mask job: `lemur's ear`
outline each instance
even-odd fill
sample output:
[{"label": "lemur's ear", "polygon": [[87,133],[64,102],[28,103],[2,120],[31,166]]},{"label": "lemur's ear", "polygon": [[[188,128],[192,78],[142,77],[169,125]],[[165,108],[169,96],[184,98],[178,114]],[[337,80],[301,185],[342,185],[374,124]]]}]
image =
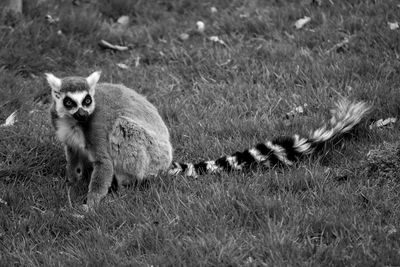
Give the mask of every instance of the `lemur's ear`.
[{"label": "lemur's ear", "polygon": [[99,80],[101,73],[101,71],[95,71],[97,72],[93,72],[90,76],[89,75],[86,79],[90,89],[89,93],[93,95],[94,94],[96,85]]},{"label": "lemur's ear", "polygon": [[61,79],[57,78],[57,77],[50,73],[46,73],[46,78],[48,83],[52,90],[52,96],[58,99],[60,98],[60,91],[62,82]]}]

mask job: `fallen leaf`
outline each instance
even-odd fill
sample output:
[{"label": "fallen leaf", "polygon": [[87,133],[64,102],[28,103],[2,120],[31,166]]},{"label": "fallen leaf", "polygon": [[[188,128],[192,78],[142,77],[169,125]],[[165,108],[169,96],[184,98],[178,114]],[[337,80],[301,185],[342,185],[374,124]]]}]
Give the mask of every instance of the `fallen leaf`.
[{"label": "fallen leaf", "polygon": [[334,50],[339,52],[339,49],[342,48],[350,42],[350,38],[346,37],[342,40],[342,41],[336,44],[331,48],[325,52],[327,54],[333,51],[334,51]]},{"label": "fallen leaf", "polygon": [[190,35],[189,37],[189,34],[185,33],[183,33],[179,35],[179,39],[183,41],[184,41],[188,39],[189,39]]},{"label": "fallen leaf", "polygon": [[129,69],[129,66],[123,63],[118,63],[116,64],[119,68],[124,69]]},{"label": "fallen leaf", "polygon": [[6,127],[14,125],[14,124],[16,121],[17,110],[15,111],[14,111],[11,115],[6,118],[5,123],[1,124],[0,127]]},{"label": "fallen leaf", "polygon": [[301,95],[297,94],[298,93],[293,93],[292,96],[295,100],[297,100],[301,99]]},{"label": "fallen leaf", "polygon": [[286,31],[284,33],[289,39],[293,39],[296,37],[294,35],[290,34]]},{"label": "fallen leaf", "polygon": [[198,21],[196,22],[197,30],[197,31],[202,32],[200,33],[204,32],[205,28],[205,26],[204,22],[200,21]]},{"label": "fallen leaf", "polygon": [[396,22],[388,22],[388,23],[390,30],[395,30],[399,28],[399,24],[396,20]]},{"label": "fallen leaf", "polygon": [[299,106],[295,108],[294,111],[298,113],[299,114],[305,113],[304,112],[304,110],[302,106]]},{"label": "fallen leaf", "polygon": [[99,42],[99,46],[106,49],[110,49],[120,51],[125,51],[129,49],[129,48],[125,46],[115,45],[112,44],[104,40],[102,40]]},{"label": "fallen leaf", "polygon": [[247,258],[245,262],[245,264],[251,264],[255,261],[254,260],[251,256]]},{"label": "fallen leaf", "polygon": [[303,17],[305,18],[298,19],[295,23],[296,30],[297,29],[301,29],[303,26],[311,21],[311,18],[307,16]]},{"label": "fallen leaf", "polygon": [[8,203],[4,200],[0,198],[0,204],[8,205]]},{"label": "fallen leaf", "polygon": [[303,114],[304,113],[304,109],[308,106],[306,102],[303,106],[298,106],[293,108],[290,112],[286,113],[286,118],[289,119],[291,117],[293,117],[299,114]]},{"label": "fallen leaf", "polygon": [[140,56],[137,56],[135,59],[135,67],[138,67],[140,63]]},{"label": "fallen leaf", "polygon": [[391,225],[387,228],[389,228],[388,231],[388,235],[392,235],[396,233],[397,233],[397,229],[392,225]]},{"label": "fallen leaf", "polygon": [[226,43],[217,36],[212,36],[208,38],[210,39],[209,40],[213,42],[220,43],[222,45],[226,45]]},{"label": "fallen leaf", "polygon": [[129,23],[129,16],[124,15],[124,16],[119,17],[117,21],[117,23],[118,23],[122,25],[128,25]]},{"label": "fallen leaf", "polygon": [[59,18],[54,18],[50,15],[48,13],[45,17],[46,21],[50,24],[53,24],[59,22]]}]

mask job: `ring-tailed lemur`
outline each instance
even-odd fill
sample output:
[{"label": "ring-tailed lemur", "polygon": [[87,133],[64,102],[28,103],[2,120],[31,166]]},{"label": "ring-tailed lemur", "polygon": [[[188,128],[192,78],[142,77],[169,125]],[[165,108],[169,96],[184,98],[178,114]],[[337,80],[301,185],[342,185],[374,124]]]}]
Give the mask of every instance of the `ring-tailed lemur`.
[{"label": "ring-tailed lemur", "polygon": [[136,179],[140,180],[166,170],[172,175],[181,174],[194,177],[200,174],[234,170],[241,170],[255,163],[270,166],[277,164],[292,165],[300,156],[310,154],[327,142],[331,141],[348,132],[362,120],[370,109],[364,102],[352,103],[344,100],[336,103],[336,109],[332,110],[332,117],[328,124],[316,130],[307,138],[301,138],[297,135],[290,137],[281,137],[259,144],[253,148],[227,156],[222,157],[214,161],[204,161],[196,164],[186,163],[174,163],[171,168],[172,150],[168,129],[154,106],[143,97],[133,90],[121,85],[103,83],[97,84],[101,72],[95,72],[86,78],[80,77],[69,77],[60,79],[51,74],[47,74],[47,80],[52,90],[53,103],[51,109],[52,123],[56,130],[56,134],[65,147],[67,163],[67,179],[71,183],[86,176],[90,176],[89,190],[87,198],[88,207],[92,207],[100,201],[106,194],[114,176],[119,186],[129,183]]},{"label": "ring-tailed lemur", "polygon": [[161,171],[165,171],[170,167],[172,159],[172,148],[168,129],[154,106],[142,96],[133,90],[121,85],[105,83],[98,83],[100,72],[95,72],[86,78],[80,77],[69,77],[60,79],[51,74],[46,74],[48,83],[51,88],[53,103],[50,111],[53,125],[55,128],[57,137],[64,144],[67,163],[67,179],[72,183],[85,176],[90,176],[89,191],[87,197],[87,204],[91,209],[106,195],[114,177],[119,185],[127,184],[136,179],[140,180],[144,178],[156,175]]},{"label": "ring-tailed lemur", "polygon": [[182,174],[189,177],[196,177],[199,175],[209,173],[217,173],[222,171],[241,170],[249,167],[254,164],[260,164],[264,166],[284,165],[289,166],[293,165],[301,156],[311,154],[321,148],[328,142],[335,140],[355,127],[366,116],[370,108],[365,102],[350,102],[344,99],[336,103],[336,108],[331,110],[331,118],[328,124],[321,127],[310,134],[308,138],[302,138],[298,135],[283,137],[278,137],[270,141],[264,142],[242,152],[236,152],[229,156],[225,156],[221,157],[216,160],[204,161],[195,164],[191,163],[180,163],[174,162],[172,167],[169,171],[169,174]]}]

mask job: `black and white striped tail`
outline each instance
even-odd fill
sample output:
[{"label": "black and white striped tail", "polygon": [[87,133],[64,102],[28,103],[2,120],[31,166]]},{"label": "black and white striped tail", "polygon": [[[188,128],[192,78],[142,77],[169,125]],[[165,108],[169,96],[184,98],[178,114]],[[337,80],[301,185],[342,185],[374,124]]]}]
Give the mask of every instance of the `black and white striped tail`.
[{"label": "black and white striped tail", "polygon": [[242,152],[236,152],[229,156],[224,156],[216,160],[204,161],[195,164],[191,163],[180,163],[174,162],[168,173],[174,175],[180,174],[190,177],[196,177],[203,174],[210,173],[217,173],[223,171],[243,170],[254,164],[260,164],[268,167],[278,165],[282,165],[291,166],[298,160],[300,156],[310,154],[322,147],[325,143],[333,140],[348,132],[356,126],[366,116],[370,108],[365,102],[353,102],[343,99],[335,104],[335,108],[331,110],[331,120],[323,126],[310,133],[309,138],[301,138],[298,134],[291,137],[280,137],[259,144],[254,147]]}]

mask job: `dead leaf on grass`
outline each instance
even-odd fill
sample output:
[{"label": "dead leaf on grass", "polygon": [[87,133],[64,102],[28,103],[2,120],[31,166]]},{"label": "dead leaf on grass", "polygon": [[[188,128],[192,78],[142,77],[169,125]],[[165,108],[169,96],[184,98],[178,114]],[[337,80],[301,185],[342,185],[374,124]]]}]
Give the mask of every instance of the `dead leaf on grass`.
[{"label": "dead leaf on grass", "polygon": [[197,21],[196,23],[197,31],[201,33],[203,33],[205,29],[205,25],[204,22],[200,21]]},{"label": "dead leaf on grass", "polygon": [[99,46],[102,48],[106,49],[110,49],[118,51],[125,51],[129,49],[127,46],[114,45],[104,40],[102,40],[99,42]]},{"label": "dead leaf on grass", "polygon": [[213,42],[218,43],[222,45],[225,45],[226,47],[226,43],[217,36],[213,36],[209,37],[209,40]]},{"label": "dead leaf on grass", "polygon": [[53,17],[49,14],[48,13],[45,17],[45,18],[47,22],[47,23],[51,24],[55,24],[55,23],[59,22],[59,18]]},{"label": "dead leaf on grass", "polygon": [[124,16],[126,15],[119,17],[117,21],[117,23],[125,26],[129,24],[130,18],[129,20],[129,16]]},{"label": "dead leaf on grass", "polygon": [[290,111],[287,113],[286,114],[286,118],[294,117],[295,116],[301,114],[303,114],[305,109],[308,105],[306,102],[304,105],[295,107]]},{"label": "dead leaf on grass", "polygon": [[353,87],[352,87],[348,85],[347,84],[345,88],[348,92],[352,92],[353,91]]},{"label": "dead leaf on grass", "polygon": [[305,110],[305,109],[308,105],[305,103],[304,105],[295,107],[290,111],[286,113],[283,119],[283,122],[285,126],[288,126],[292,124],[292,118],[296,117],[296,116],[304,114]]},{"label": "dead leaf on grass", "polygon": [[396,20],[396,22],[388,22],[388,27],[389,25],[390,30],[395,30],[399,28],[399,24]]},{"label": "dead leaf on grass", "polygon": [[140,63],[140,58],[141,60],[140,56],[137,56],[135,59],[135,67],[138,67]]},{"label": "dead leaf on grass", "polygon": [[0,204],[7,205],[9,204],[4,200],[0,198]]},{"label": "dead leaf on grass", "polygon": [[254,260],[251,256],[249,257],[245,260],[245,264],[248,265],[250,265],[254,263]]},{"label": "dead leaf on grass", "polygon": [[342,49],[350,42],[350,38],[349,37],[345,37],[342,41],[336,44],[331,48],[324,53],[328,54],[333,51],[335,51],[339,52],[340,49]]},{"label": "dead leaf on grass", "polygon": [[123,63],[118,63],[116,64],[119,68],[124,69],[129,69],[129,66]]},{"label": "dead leaf on grass", "polygon": [[296,29],[301,29],[305,25],[311,21],[311,18],[307,16],[306,16],[302,18],[297,20],[295,23],[295,25]]},{"label": "dead leaf on grass", "polygon": [[13,113],[6,118],[5,123],[1,124],[0,127],[6,127],[14,125],[16,121],[17,110],[16,109]]},{"label": "dead leaf on grass", "polygon": [[187,40],[187,38],[188,40],[190,36],[188,35],[190,34],[185,33],[181,33],[179,36],[179,39],[183,41]]}]

